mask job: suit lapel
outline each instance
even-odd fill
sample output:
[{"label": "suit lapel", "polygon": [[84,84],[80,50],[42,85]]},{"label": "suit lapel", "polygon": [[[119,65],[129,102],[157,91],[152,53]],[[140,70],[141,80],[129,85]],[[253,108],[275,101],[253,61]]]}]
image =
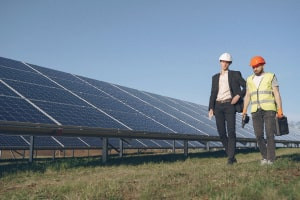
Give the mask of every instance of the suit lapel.
[{"label": "suit lapel", "polygon": [[216,77],[215,84],[217,94],[219,90],[219,84],[220,72]]},{"label": "suit lapel", "polygon": [[232,79],[232,73],[229,69],[228,72],[228,78],[229,86],[231,89]]}]

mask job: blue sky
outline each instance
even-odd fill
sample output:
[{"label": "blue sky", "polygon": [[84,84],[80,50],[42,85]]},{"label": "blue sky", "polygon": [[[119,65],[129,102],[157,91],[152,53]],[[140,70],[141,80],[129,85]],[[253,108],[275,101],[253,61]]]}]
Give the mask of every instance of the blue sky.
[{"label": "blue sky", "polygon": [[263,56],[267,62],[265,70],[275,73],[279,81],[284,113],[291,120],[300,121],[299,95],[300,75],[300,67],[297,59],[300,54],[300,0],[253,0],[249,1],[231,0],[224,1],[214,0],[85,0],[28,0],[24,1],[6,0],[0,0],[0,56],[76,74],[145,91],[151,92],[197,103],[204,105],[208,105],[211,83],[211,76],[220,70],[218,58],[224,51],[232,54],[234,60],[231,69],[241,71],[244,79],[252,73],[249,63],[251,57],[257,55]]}]

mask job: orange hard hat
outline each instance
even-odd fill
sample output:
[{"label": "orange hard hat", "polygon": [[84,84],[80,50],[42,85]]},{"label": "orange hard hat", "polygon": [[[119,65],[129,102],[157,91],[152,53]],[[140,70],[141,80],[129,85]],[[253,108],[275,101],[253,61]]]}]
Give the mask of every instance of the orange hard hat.
[{"label": "orange hard hat", "polygon": [[257,56],[253,57],[250,61],[250,66],[255,67],[261,64],[265,64],[266,63],[263,57],[259,56]]}]

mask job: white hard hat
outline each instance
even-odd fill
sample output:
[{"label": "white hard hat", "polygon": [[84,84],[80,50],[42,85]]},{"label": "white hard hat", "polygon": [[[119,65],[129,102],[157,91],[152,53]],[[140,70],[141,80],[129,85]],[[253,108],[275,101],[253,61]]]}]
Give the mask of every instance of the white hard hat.
[{"label": "white hard hat", "polygon": [[224,61],[232,62],[232,56],[228,53],[224,53],[219,57],[219,61],[223,60]]}]

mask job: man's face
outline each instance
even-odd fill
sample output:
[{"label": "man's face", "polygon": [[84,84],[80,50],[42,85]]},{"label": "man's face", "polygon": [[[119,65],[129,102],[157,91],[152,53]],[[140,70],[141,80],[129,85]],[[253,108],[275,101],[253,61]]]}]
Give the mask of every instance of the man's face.
[{"label": "man's face", "polygon": [[229,66],[231,63],[231,62],[221,60],[220,63],[222,70],[226,71],[227,69],[228,71]]},{"label": "man's face", "polygon": [[254,74],[258,76],[261,75],[262,71],[263,72],[264,65],[259,65],[251,68],[253,68],[253,72],[256,73]]}]

